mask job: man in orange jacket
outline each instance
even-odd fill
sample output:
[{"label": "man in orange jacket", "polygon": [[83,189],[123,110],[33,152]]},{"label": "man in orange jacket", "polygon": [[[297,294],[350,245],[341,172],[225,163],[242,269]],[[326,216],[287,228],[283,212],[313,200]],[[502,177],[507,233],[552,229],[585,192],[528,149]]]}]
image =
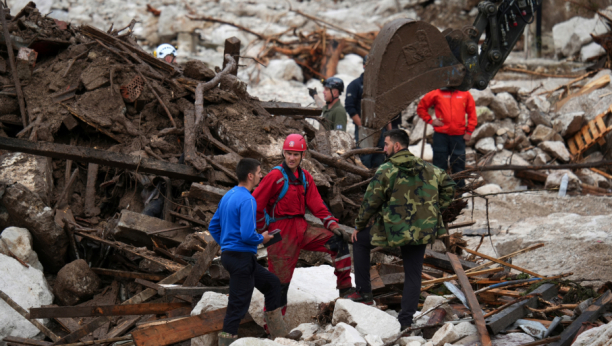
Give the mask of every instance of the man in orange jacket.
[{"label": "man in orange jacket", "polygon": [[[477,117],[474,100],[472,96],[469,92],[460,91],[447,88],[444,88],[428,92],[421,100],[417,108],[417,114],[428,124],[432,125],[435,131],[433,139],[433,164],[438,167],[444,170],[448,170],[448,161],[450,156],[451,172],[456,173],[465,170],[465,143],[471,139],[472,134],[476,127],[477,123]],[[433,106],[435,110],[436,119],[432,119],[427,111]],[[465,184],[462,179],[456,183],[458,187],[463,187]]]},{"label": "man in orange jacket", "polygon": [[[284,162],[270,171],[261,181],[253,193],[257,206],[256,216],[258,232],[262,232],[267,228],[270,233],[280,230],[281,240],[268,247],[268,269],[281,280],[281,306],[285,306],[283,316],[286,310],[288,288],[301,250],[329,253],[333,259],[337,281],[337,288],[341,297],[350,294],[354,291],[350,275],[351,267],[351,258],[347,242],[343,238],[343,231],[339,228],[338,219],[333,216],[323,201],[310,173],[299,167],[307,149],[305,138],[298,134],[291,134],[286,139],[283,145]],[[322,220],[324,228],[309,226],[305,219],[306,207],[316,217]]]}]

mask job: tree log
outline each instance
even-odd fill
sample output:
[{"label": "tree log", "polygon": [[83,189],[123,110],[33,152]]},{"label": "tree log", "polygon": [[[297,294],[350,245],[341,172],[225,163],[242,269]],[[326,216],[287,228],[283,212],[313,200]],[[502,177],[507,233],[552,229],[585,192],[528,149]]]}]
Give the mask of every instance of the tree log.
[{"label": "tree log", "polygon": [[336,158],[310,150],[308,151],[314,158],[322,163],[341,169],[348,172],[356,174],[364,178],[369,178],[375,175],[371,172],[348,163],[344,161],[340,158]]}]

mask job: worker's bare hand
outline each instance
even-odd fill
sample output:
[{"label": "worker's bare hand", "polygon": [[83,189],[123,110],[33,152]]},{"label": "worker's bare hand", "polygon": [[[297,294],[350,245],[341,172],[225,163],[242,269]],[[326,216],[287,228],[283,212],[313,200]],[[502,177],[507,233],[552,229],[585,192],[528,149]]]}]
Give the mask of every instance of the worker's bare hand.
[{"label": "worker's bare hand", "polygon": [[266,231],[262,233],[263,239],[264,237],[263,244],[267,244],[266,243],[274,238],[275,237],[271,235],[270,236],[268,231]]},{"label": "worker's bare hand", "polygon": [[471,139],[472,135],[467,133],[465,133],[463,137],[463,138],[465,141],[469,141]]},{"label": "worker's bare hand", "polygon": [[361,119],[359,115],[358,114],[354,114],[356,115],[353,115],[352,119],[355,125],[355,126],[360,127],[362,126]]},{"label": "worker's bare hand", "polygon": [[432,121],[432,126],[436,127],[440,127],[445,125],[444,124],[441,120],[437,119],[436,119]]},{"label": "worker's bare hand", "polygon": [[357,241],[357,235],[359,231],[356,228],[355,231],[352,233],[351,238],[352,243],[358,242]]}]

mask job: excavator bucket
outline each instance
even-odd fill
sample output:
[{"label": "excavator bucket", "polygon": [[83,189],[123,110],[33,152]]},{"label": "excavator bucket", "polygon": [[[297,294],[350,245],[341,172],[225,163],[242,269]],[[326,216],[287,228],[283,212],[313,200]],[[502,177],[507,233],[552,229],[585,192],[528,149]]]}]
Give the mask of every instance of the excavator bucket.
[{"label": "excavator bucket", "polygon": [[374,129],[381,128],[408,106],[412,101],[430,91],[444,87],[459,86],[463,81],[466,73],[464,65],[460,63],[452,52],[444,35],[435,27],[425,22],[406,19],[397,19],[385,25],[376,38],[372,46],[365,69],[364,78],[364,90],[362,102],[362,121],[364,126]]}]

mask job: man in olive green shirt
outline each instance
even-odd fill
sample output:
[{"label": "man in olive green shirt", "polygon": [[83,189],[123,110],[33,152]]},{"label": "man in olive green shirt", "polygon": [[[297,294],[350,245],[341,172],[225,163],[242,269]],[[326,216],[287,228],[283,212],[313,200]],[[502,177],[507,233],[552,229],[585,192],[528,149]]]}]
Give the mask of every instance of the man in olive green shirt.
[{"label": "man in olive green shirt", "polygon": [[[347,115],[344,107],[339,99],[340,94],[344,91],[344,83],[340,78],[334,77],[326,79],[323,85],[324,87],[324,97],[326,105],[322,107],[323,111],[321,116],[326,120],[322,122],[326,130],[333,130],[346,131],[347,123]],[[315,89],[309,90],[310,94],[320,106],[320,99],[316,93]]]}]

